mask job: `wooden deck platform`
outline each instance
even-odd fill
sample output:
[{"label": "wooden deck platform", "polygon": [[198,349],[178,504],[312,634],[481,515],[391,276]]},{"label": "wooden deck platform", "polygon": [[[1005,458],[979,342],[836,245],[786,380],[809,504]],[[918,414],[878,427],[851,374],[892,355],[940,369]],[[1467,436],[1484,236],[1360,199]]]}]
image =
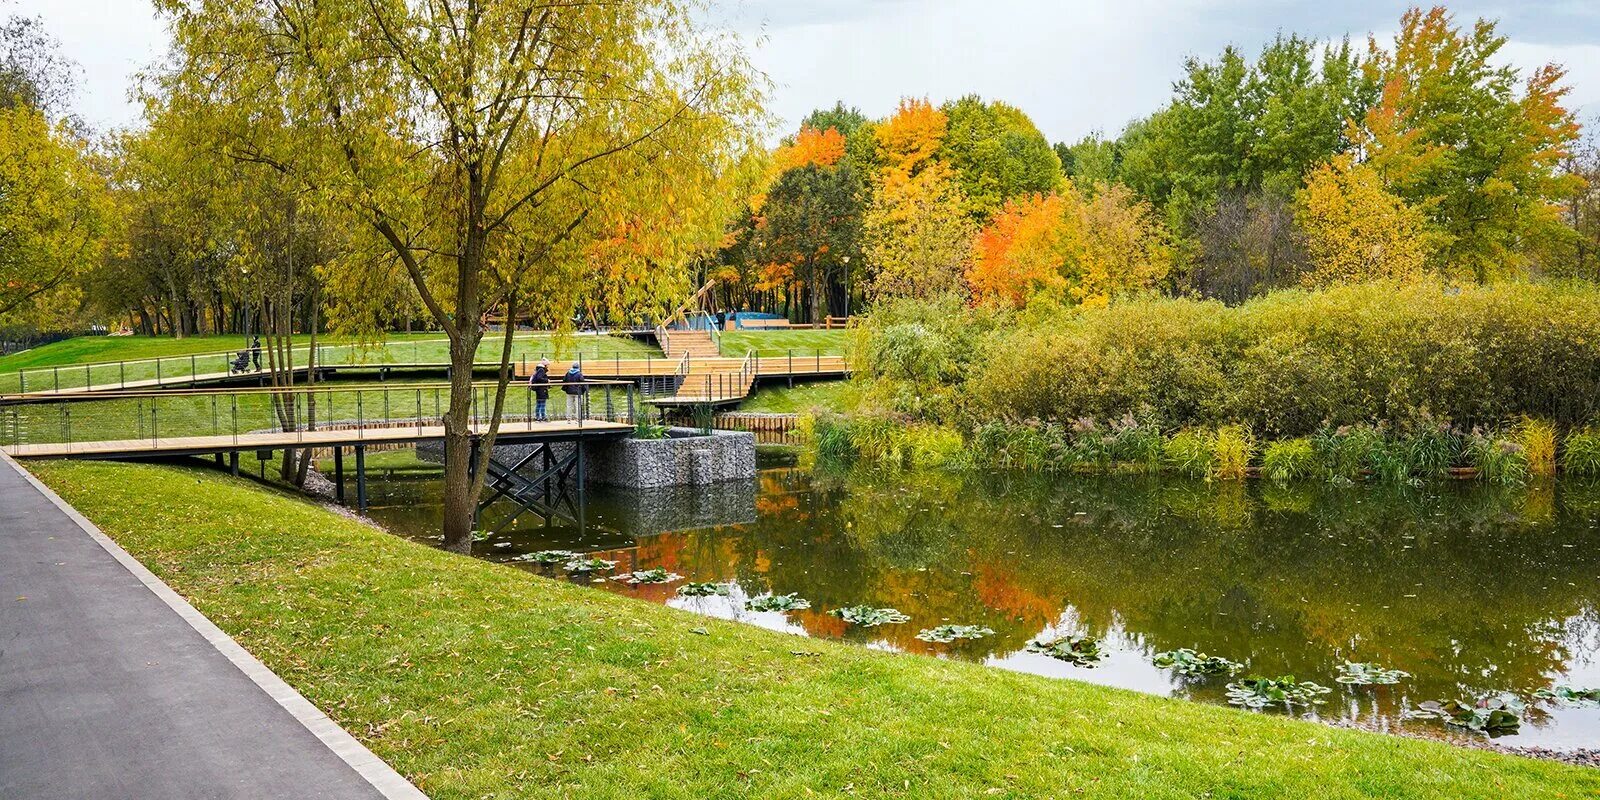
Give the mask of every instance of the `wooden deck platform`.
[{"label": "wooden deck platform", "polygon": [[[72,442],[24,444],[2,447],[0,451],[14,458],[126,459],[208,454],[292,448],[395,444],[441,439],[445,435],[443,426],[407,426],[288,432],[278,432]],[[559,421],[539,422],[502,422],[498,434],[498,442],[556,441],[625,436],[633,430],[632,424],[599,420],[587,420],[580,422]]]}]

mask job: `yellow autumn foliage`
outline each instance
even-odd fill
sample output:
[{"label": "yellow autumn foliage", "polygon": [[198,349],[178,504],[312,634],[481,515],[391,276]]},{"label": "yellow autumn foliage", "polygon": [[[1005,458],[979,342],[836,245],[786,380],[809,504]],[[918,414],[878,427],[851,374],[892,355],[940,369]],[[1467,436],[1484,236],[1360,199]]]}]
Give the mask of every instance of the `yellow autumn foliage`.
[{"label": "yellow autumn foliage", "polygon": [[1423,274],[1429,255],[1431,238],[1423,214],[1386,189],[1376,172],[1344,155],[1312,170],[1297,197],[1296,218],[1306,237],[1311,269],[1301,275],[1305,285],[1320,286],[1369,280],[1406,280]]}]

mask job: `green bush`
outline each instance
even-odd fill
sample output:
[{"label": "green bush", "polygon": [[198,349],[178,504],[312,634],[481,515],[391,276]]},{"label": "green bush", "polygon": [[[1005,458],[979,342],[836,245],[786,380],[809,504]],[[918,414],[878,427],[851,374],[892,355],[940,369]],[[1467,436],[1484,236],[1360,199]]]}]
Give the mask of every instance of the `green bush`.
[{"label": "green bush", "polygon": [[967,340],[980,348],[960,394],[966,414],[975,419],[1108,420],[1148,407],[1155,417],[1177,428],[1246,424],[1266,439],[1307,435],[1322,428],[1388,421],[1403,431],[1447,421],[1463,427],[1497,425],[1527,414],[1566,426],[1586,423],[1600,406],[1600,287],[1576,283],[1505,283],[1460,289],[1424,282],[1406,285],[1364,284],[1315,291],[1283,290],[1235,307],[1186,299],[1132,299],[1072,314],[1042,315],[1042,321],[984,318],[977,312],[966,312]]},{"label": "green bush", "polygon": [[1245,478],[1255,453],[1256,444],[1254,436],[1249,429],[1244,426],[1235,424],[1223,426],[1217,430],[1213,439],[1213,450],[1214,454],[1213,475],[1221,480],[1241,480]]},{"label": "green bush", "polygon": [[1315,472],[1316,456],[1310,439],[1302,437],[1271,442],[1264,449],[1262,459],[1262,474],[1270,479],[1281,482],[1309,477]]},{"label": "green bush", "polygon": [[1214,435],[1208,431],[1196,429],[1185,429],[1174,434],[1165,442],[1163,455],[1165,464],[1178,473],[1193,477],[1204,477],[1210,475],[1215,464]]},{"label": "green bush", "polygon": [[1587,427],[1569,432],[1563,442],[1562,467],[1567,474],[1592,477],[1600,475],[1600,428]]}]

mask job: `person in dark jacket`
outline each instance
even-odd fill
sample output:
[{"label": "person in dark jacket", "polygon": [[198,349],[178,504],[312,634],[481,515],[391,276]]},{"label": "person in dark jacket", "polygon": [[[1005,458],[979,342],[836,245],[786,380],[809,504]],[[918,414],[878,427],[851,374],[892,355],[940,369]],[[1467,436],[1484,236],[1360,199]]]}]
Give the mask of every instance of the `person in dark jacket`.
[{"label": "person in dark jacket", "polygon": [[586,399],[587,390],[584,384],[585,379],[579,363],[574,362],[563,378],[564,385],[563,390],[567,395],[566,414],[566,419],[570,421],[580,421],[584,416],[582,412]]},{"label": "person in dark jacket", "polygon": [[262,347],[259,335],[256,335],[253,339],[249,348],[251,358],[253,362],[255,370],[259,372],[262,368],[261,361]]},{"label": "person in dark jacket", "polygon": [[548,374],[548,361],[541,360],[529,380],[528,385],[529,390],[533,392],[536,399],[534,420],[541,422],[548,421],[546,413],[550,381]]}]

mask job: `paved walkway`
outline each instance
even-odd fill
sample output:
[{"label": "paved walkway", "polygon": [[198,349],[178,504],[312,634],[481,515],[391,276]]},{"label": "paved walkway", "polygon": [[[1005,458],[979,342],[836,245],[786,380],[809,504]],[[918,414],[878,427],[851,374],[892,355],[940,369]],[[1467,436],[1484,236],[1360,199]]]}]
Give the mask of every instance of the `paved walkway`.
[{"label": "paved walkway", "polygon": [[422,798],[417,790],[319,712],[85,520],[22,472],[13,460],[0,455],[0,798]]}]

